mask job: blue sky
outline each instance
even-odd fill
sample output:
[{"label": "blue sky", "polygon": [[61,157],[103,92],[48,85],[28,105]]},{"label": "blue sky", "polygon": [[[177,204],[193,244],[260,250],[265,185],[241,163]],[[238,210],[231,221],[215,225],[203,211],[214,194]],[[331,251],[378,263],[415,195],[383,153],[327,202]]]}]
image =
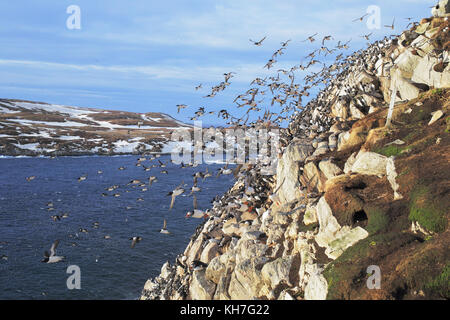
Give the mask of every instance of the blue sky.
[{"label": "blue sky", "polygon": [[[267,74],[263,67],[274,51],[278,49],[281,41],[292,39],[285,55],[281,56],[275,68],[288,67],[306,61],[305,56],[314,48],[320,47],[319,40],[312,44],[300,42],[310,35],[319,32],[318,39],[330,34],[336,39],[330,43],[351,41],[351,52],[366,46],[366,41],[360,36],[372,32],[372,40],[403,31],[408,23],[404,18],[412,17],[416,20],[430,16],[430,7],[438,1],[432,0],[359,1],[347,0],[321,1],[315,0],[201,0],[170,0],[164,1],[142,0],[125,1],[51,0],[19,0],[0,2],[0,37],[2,45],[0,53],[0,97],[32,100],[52,103],[138,112],[164,112],[188,123],[192,113],[184,109],[177,115],[177,104],[186,103],[193,112],[202,106],[209,110],[217,110],[230,105],[237,94],[247,90],[252,79]],[[381,10],[381,29],[369,30],[364,22],[351,22],[356,18],[365,14],[369,5],[378,5]],[[238,73],[231,79],[232,85],[213,99],[201,98],[210,92],[210,87],[223,81],[222,74],[230,71]],[[81,30],[71,30],[66,27],[66,21],[70,15],[65,12],[70,5],[78,5],[81,10]],[[248,39],[258,40],[268,36],[262,47],[253,46]],[[394,31],[382,27],[392,22],[396,16],[396,27]],[[216,117],[205,117],[204,122],[218,125]],[[193,90],[200,83],[204,84],[202,90]]]}]

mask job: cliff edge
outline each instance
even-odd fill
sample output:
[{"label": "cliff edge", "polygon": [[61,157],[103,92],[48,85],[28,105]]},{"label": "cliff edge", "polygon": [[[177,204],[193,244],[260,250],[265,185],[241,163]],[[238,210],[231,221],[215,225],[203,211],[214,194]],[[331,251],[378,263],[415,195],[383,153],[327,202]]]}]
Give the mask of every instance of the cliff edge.
[{"label": "cliff edge", "polygon": [[[179,255],[174,263],[166,262],[157,278],[146,281],[141,299],[282,299],[292,300],[313,299],[448,299],[450,262],[448,221],[450,204],[450,142],[449,89],[450,85],[448,1],[441,1],[439,8],[433,8],[433,18],[424,19],[396,38],[379,41],[347,58],[345,69],[298,115],[291,122],[283,136],[276,176],[262,176],[256,167],[244,166],[234,186],[213,204],[209,219],[199,226],[183,254]],[[394,106],[390,123],[386,125],[391,99]],[[380,281],[371,281],[373,269],[379,272]]]}]

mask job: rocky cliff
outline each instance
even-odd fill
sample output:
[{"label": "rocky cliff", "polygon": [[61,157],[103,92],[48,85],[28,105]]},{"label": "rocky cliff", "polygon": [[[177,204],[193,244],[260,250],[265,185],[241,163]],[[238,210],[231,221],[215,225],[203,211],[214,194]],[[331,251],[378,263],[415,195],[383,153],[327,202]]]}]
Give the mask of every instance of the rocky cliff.
[{"label": "rocky cliff", "polygon": [[[450,131],[449,103],[450,69],[448,52],[450,40],[447,1],[441,1],[441,7],[433,9],[433,17],[425,19],[396,38],[377,42],[349,57],[345,69],[293,120],[285,131],[275,176],[260,176],[257,167],[246,167],[230,190],[213,204],[209,218],[200,225],[184,252],[173,262],[165,263],[158,278],[147,280],[141,299],[430,299],[449,298],[449,275],[450,261],[448,221],[449,217]],[[367,284],[370,266],[380,269],[381,286],[370,289]],[[389,104],[393,98],[395,102],[390,123],[386,126]]]}]

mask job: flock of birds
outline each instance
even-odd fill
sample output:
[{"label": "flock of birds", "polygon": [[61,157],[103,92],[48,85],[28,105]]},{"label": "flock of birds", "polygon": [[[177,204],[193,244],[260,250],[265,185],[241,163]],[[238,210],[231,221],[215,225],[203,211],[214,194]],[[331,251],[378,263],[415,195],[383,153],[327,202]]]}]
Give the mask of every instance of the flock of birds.
[{"label": "flock of birds", "polygon": [[[187,218],[208,218],[208,213],[198,209],[196,193],[200,192],[199,179],[203,181],[210,177],[214,177],[207,167],[205,171],[198,171],[193,174],[193,183],[191,188],[186,188],[187,184],[183,182],[167,194],[170,199],[169,211],[173,209],[176,197],[181,195],[187,191],[191,192],[187,195],[193,197],[193,210],[189,211],[185,216]],[[145,172],[158,170],[161,174],[169,174],[167,167],[170,160],[163,162],[160,160],[161,156],[159,153],[147,156],[140,156],[135,164],[136,167],[141,167]],[[154,183],[158,182],[158,178],[154,175],[150,175],[147,182],[136,179],[132,179],[121,188],[126,187],[139,188],[143,192],[147,191]],[[47,263],[56,263],[64,261],[66,257],[56,255],[56,250],[61,240],[55,240],[50,249],[45,251],[43,260],[40,262]],[[100,193],[102,197],[121,197],[120,191],[121,186],[117,184],[105,188],[105,192]],[[54,214],[49,217],[55,222],[60,221],[69,217],[69,212],[62,212],[59,214]],[[223,168],[219,168],[216,176],[233,174],[233,170],[228,168],[228,163]],[[143,240],[142,236],[136,235],[130,237],[131,244],[130,247],[134,248],[136,244]],[[167,227],[167,220],[164,219],[162,228],[158,230],[159,233],[167,235],[171,233]],[[56,210],[54,203],[51,201],[46,203],[46,208],[49,213]],[[78,232],[87,234],[90,231],[86,228],[80,227],[75,235],[69,235],[71,238],[78,237]],[[82,183],[88,179],[88,174],[84,174],[75,179],[78,183]],[[182,163],[180,168],[194,168],[198,166],[198,163],[186,164]],[[29,183],[36,180],[36,175],[24,178]],[[99,228],[100,223],[96,221],[91,227],[95,229]],[[126,166],[121,166],[116,169],[121,171],[126,170]],[[2,255],[1,260],[8,260],[7,255]],[[102,175],[104,171],[98,170],[96,175]],[[111,235],[105,235],[103,239],[110,239]],[[144,201],[140,196],[136,201]],[[125,188],[124,192],[131,192]],[[76,247],[76,242],[71,244]],[[132,209],[128,205],[127,210]],[[146,162],[150,162],[150,164],[145,165]]]},{"label": "flock of birds", "polygon": [[[344,57],[344,51],[349,49],[350,40],[346,42],[339,41],[333,46],[328,45],[334,40],[333,35],[326,35],[317,40],[318,32],[301,41],[313,44],[317,41],[320,45],[304,57],[304,61],[287,69],[278,69],[273,75],[262,78],[257,77],[250,84],[251,88],[235,97],[233,103],[237,109],[248,108],[242,117],[236,117],[232,115],[229,108],[216,111],[207,111],[202,106],[195,111],[191,120],[196,120],[203,116],[217,114],[217,118],[222,118],[228,126],[251,128],[272,127],[272,126],[281,127],[284,122],[289,122],[299,114],[304,108],[304,100],[311,95],[312,91],[327,85],[331,82],[335,75],[340,73],[354,63],[351,56]],[[194,173],[189,195],[193,197],[193,210],[186,213],[186,218],[192,218],[205,219],[209,218],[209,212],[198,209],[196,193],[202,191],[198,184],[199,179],[205,180],[214,174],[207,170]],[[218,170],[217,176],[234,174],[235,178],[243,173],[248,177],[254,175],[251,165],[238,165],[234,170],[228,167],[228,163]],[[149,158],[142,157],[135,163],[146,171],[158,168],[164,169],[168,164],[160,161],[158,155],[153,155]],[[203,98],[212,98],[229,87],[231,83],[230,80],[237,74],[234,72],[223,73],[223,81],[211,87],[211,91]],[[263,68],[268,70],[272,69],[287,49],[292,40],[290,39],[281,43],[279,48],[272,55]],[[43,263],[57,263],[63,261],[64,257],[55,254],[60,240],[56,240],[51,246],[50,251],[45,251]],[[177,197],[187,192],[186,185],[183,180],[177,187],[167,194],[170,198],[169,211],[173,209]],[[131,180],[128,185],[139,186],[145,191],[159,180],[155,176],[150,176],[147,183],[137,180]],[[132,249],[142,240],[141,236],[136,235],[129,238]],[[106,191],[113,192],[113,197],[120,197],[117,184],[107,188]],[[268,36],[266,36],[257,41],[248,39],[254,46],[261,47]],[[335,54],[333,63],[329,64],[320,61],[320,57],[326,57]],[[68,217],[68,213],[51,216],[55,222]],[[167,222],[165,218],[163,226],[158,232],[165,234],[170,234],[167,228]],[[186,104],[177,104],[177,112],[190,107]],[[249,122],[251,112],[258,113],[258,119]],[[395,28],[395,17],[390,25],[383,26],[394,31]],[[296,72],[303,71],[306,75],[300,82]],[[77,179],[79,183],[83,183],[89,176],[83,175]],[[142,163],[148,160],[158,162],[147,167]],[[187,164],[182,164],[181,167],[197,167],[196,162]],[[202,267],[202,262],[194,261],[192,268]],[[369,33],[361,36],[368,42],[373,33]],[[353,20],[355,22],[363,22],[367,14]],[[243,208],[239,207],[238,209],[247,210],[251,205],[249,201]],[[404,18],[409,21],[408,26],[417,24],[417,22],[411,22],[412,18]],[[29,182],[35,180],[35,175],[25,178]],[[195,87],[195,91],[201,90],[204,84],[200,84]],[[270,92],[271,97],[263,108],[262,106]],[[48,209],[52,210],[54,204],[48,203]],[[87,229],[79,228],[80,232],[88,233]],[[159,171],[164,174],[169,174],[167,169]],[[264,109],[264,115],[259,114]],[[125,170],[123,166],[118,170]],[[106,197],[108,193],[101,193]],[[93,225],[98,228],[98,223]],[[97,174],[103,174],[99,170]],[[280,107],[275,111],[275,107]],[[6,256],[1,257],[6,260]]]},{"label": "flock of birds", "polygon": [[[287,69],[277,69],[274,75],[263,78],[257,77],[250,84],[251,88],[244,92],[237,95],[233,102],[234,106],[238,109],[246,107],[247,109],[243,116],[233,116],[230,111],[233,106],[216,111],[206,111],[204,107],[199,107],[190,119],[196,120],[205,115],[212,115],[217,114],[217,118],[222,118],[228,126],[241,127],[280,126],[285,122],[289,122],[304,109],[306,97],[310,97],[312,91],[329,84],[336,74],[340,73],[352,64],[350,56],[344,57],[344,51],[348,49],[351,39],[346,42],[339,41],[333,46],[329,46],[329,42],[335,39],[330,35],[326,35],[317,40],[318,32],[301,41],[310,43],[321,42],[319,46],[303,58],[304,61]],[[237,74],[234,72],[223,73],[224,80],[217,84],[212,86],[210,92],[203,98],[212,98],[230,86],[230,80]],[[277,49],[263,67],[268,70],[272,69],[287,49],[292,39],[281,42],[281,46]],[[264,36],[261,40],[248,39],[254,46],[262,47],[268,36]],[[335,54],[335,60],[328,65],[319,59]],[[304,84],[296,83],[298,70],[305,72],[306,76],[299,80]],[[177,104],[177,112],[190,107],[186,104]],[[353,22],[362,22],[370,14],[366,14],[353,20]],[[391,30],[395,30],[395,16],[391,24],[383,26]],[[409,17],[404,19],[409,22],[407,27],[418,24]],[[359,36],[369,41],[373,33]],[[256,112],[255,121],[249,121],[251,112]],[[196,91],[203,88],[203,84],[201,83],[195,87]],[[277,106],[281,108],[276,113],[273,109]],[[270,92],[271,98],[267,98]],[[396,37],[396,34],[389,37]]]}]

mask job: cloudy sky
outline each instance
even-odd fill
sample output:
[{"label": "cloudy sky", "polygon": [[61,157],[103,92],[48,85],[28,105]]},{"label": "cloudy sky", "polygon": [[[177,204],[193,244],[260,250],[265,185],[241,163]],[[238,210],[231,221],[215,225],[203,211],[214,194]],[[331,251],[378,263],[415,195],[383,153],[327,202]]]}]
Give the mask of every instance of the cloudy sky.
[{"label": "cloudy sky", "polygon": [[[318,31],[320,39],[327,35],[333,35],[334,39],[329,45],[350,40],[351,52],[367,45],[361,35],[372,33],[371,40],[380,39],[387,35],[400,33],[407,25],[409,16],[417,21],[430,15],[430,7],[438,1],[432,0],[325,0],[168,0],[164,1],[144,0],[69,0],[17,0],[0,2],[0,97],[32,100],[52,103],[138,112],[164,112],[188,122],[191,115],[186,109],[177,115],[177,104],[187,104],[194,110],[201,106],[216,110],[230,105],[236,94],[247,90],[252,79],[267,74],[263,67],[274,51],[278,49],[281,41],[292,39],[286,54],[279,58],[276,69],[306,62],[305,56],[314,48],[320,47],[320,41],[311,44],[302,40]],[[374,5],[380,7],[381,29],[369,29],[366,22],[351,22],[366,13],[368,7]],[[222,74],[230,71],[237,73],[228,89],[213,99],[204,99],[211,87],[223,80]],[[73,4],[80,8],[81,29],[69,29],[66,22],[71,15],[66,9]],[[259,40],[264,36],[268,37],[261,47],[253,46],[248,39]],[[383,26],[391,24],[395,16],[395,31]],[[217,118],[212,117],[203,120],[214,125]],[[194,87],[201,83],[204,89],[195,92]]]}]

